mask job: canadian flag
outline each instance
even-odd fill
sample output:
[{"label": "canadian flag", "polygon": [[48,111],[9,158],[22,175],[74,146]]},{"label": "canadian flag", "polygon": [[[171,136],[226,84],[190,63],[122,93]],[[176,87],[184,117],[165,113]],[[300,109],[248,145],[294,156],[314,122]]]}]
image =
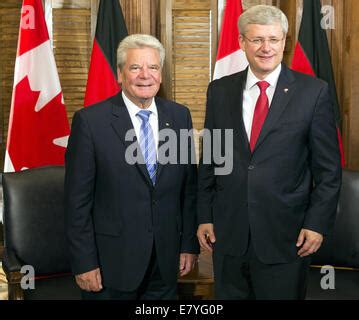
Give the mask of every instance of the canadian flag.
[{"label": "canadian flag", "polygon": [[10,172],[47,165],[64,165],[64,156],[70,131],[57,70],[50,42],[41,0],[23,0],[20,23],[17,53],[15,65],[14,78],[5,160],[4,171]]},{"label": "canadian flag", "polygon": [[241,0],[227,0],[225,6],[220,37],[219,42],[217,55],[213,78],[214,79],[218,79],[224,76],[229,75],[243,70],[248,66],[248,62],[244,52],[240,47],[239,42],[239,33],[237,24],[239,16],[243,13],[243,9]]}]

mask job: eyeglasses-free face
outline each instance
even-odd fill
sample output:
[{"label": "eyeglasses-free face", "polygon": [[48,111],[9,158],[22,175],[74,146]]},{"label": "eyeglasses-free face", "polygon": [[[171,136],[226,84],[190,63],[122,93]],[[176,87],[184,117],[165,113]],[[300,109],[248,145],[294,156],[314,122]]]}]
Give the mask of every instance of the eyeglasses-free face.
[{"label": "eyeglasses-free face", "polygon": [[153,98],[159,90],[162,79],[161,73],[160,58],[158,50],[148,47],[143,48],[133,49],[128,49],[127,52],[126,62],[123,67],[123,71],[118,68],[118,80],[122,89],[128,98],[138,106],[141,108],[147,108],[151,103]]},{"label": "eyeglasses-free face", "polygon": [[245,35],[240,35],[239,40],[241,48],[245,53],[252,71],[258,79],[263,79],[268,75],[282,62],[285,45],[285,36],[279,23],[271,25],[248,24]]}]

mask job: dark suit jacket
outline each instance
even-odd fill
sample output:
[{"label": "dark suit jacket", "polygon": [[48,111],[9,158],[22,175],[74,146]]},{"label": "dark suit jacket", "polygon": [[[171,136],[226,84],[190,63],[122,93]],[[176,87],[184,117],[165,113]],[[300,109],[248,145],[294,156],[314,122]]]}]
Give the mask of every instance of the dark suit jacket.
[{"label": "dark suit jacket", "polygon": [[214,229],[217,240],[214,248],[222,253],[237,256],[243,255],[247,247],[249,234],[253,242],[254,248],[261,261],[267,264],[289,262],[297,257],[296,241],[301,229],[306,228],[325,235],[332,230],[334,221],[341,182],[341,172],[340,157],[335,122],[327,84],[321,80],[290,70],[283,64],[275,93],[266,119],[254,150],[251,154],[242,116],[243,92],[248,70],[211,82],[208,89],[205,128],[211,129],[234,129],[233,171],[230,175],[214,176],[215,163],[205,165],[200,162],[198,204],[199,223],[214,223]]},{"label": "dark suit jacket", "polygon": [[[199,249],[196,234],[196,186],[197,180],[196,165],[186,165],[174,164],[158,165],[157,177],[155,188],[151,182],[145,164],[128,164],[125,159],[125,149],[134,142],[125,141],[126,132],[133,128],[131,120],[120,93],[99,104],[82,109],[75,114],[72,124],[72,130],[66,154],[65,200],[66,204],[66,226],[70,257],[74,274],[79,274],[100,267],[104,285],[118,290],[131,291],[138,287],[149,263],[154,240],[161,273],[167,283],[172,284],[177,281],[179,261],[179,253],[198,253]],[[191,116],[187,107],[156,97],[160,130],[171,128],[179,135],[179,130],[192,128]]]}]

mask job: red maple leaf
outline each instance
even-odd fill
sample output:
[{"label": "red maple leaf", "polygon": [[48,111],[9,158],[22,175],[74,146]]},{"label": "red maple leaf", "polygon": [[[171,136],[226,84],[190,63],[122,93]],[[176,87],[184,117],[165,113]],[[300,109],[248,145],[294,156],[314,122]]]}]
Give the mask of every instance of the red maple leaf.
[{"label": "red maple leaf", "polygon": [[18,171],[25,167],[30,168],[48,165],[60,165],[64,164],[64,158],[65,148],[58,146],[53,143],[54,139],[69,135],[70,130],[64,105],[61,101],[62,96],[61,92],[55,97],[39,111],[35,113],[35,105],[41,92],[31,90],[28,77],[26,77],[18,83],[15,89],[15,96],[12,114],[11,130],[8,140],[8,149],[9,155],[15,170]]}]

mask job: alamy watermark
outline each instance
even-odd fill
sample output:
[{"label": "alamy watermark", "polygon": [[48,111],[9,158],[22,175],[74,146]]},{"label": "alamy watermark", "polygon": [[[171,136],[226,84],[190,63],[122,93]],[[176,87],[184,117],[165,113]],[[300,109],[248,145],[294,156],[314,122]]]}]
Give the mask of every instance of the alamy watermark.
[{"label": "alamy watermark", "polygon": [[[179,135],[174,129],[163,129],[159,131],[159,144],[157,156],[157,163],[162,165],[171,164],[198,164],[194,145],[198,145],[199,140],[202,140],[202,163],[206,165],[214,165],[214,175],[230,175],[233,169],[233,129],[216,129],[212,130],[204,129],[200,131],[193,129],[183,129],[179,130]],[[127,148],[125,154],[126,162],[131,165],[136,164],[145,164],[141,148],[136,139],[135,129],[131,129],[126,132],[125,141],[132,142]]]},{"label": "alamy watermark", "polygon": [[[21,14],[22,14],[21,18],[20,25],[22,29],[35,29],[35,9],[33,6],[29,5],[24,5],[21,10]],[[321,7],[321,12],[323,16],[321,20],[321,28],[325,30],[328,29],[335,29],[335,9],[333,6],[329,5],[325,5]]]},{"label": "alamy watermark", "polygon": [[[321,266],[320,273],[324,275],[321,277],[320,284],[321,289],[326,290],[335,290],[335,269],[334,267],[329,265]],[[35,288],[35,271],[33,266],[31,265],[25,265],[23,266],[22,266],[20,271],[23,275],[24,274],[22,278],[21,279],[20,285],[23,290],[34,290]]]},{"label": "alamy watermark", "polygon": [[322,274],[324,274],[321,279],[320,285],[323,290],[329,290],[327,289],[334,290],[335,288],[335,271],[334,267],[329,265],[324,265],[326,266],[322,266],[320,272]]},{"label": "alamy watermark", "polygon": [[35,17],[35,10],[33,6],[29,5],[24,5],[21,10],[21,14],[20,26],[21,28],[26,30],[29,29],[35,29],[36,26],[35,25],[36,20]]},{"label": "alamy watermark", "polygon": [[335,29],[335,10],[333,6],[329,5],[323,5],[321,9],[321,14],[322,12],[323,16],[321,20],[321,28],[325,30],[328,29]]},{"label": "alamy watermark", "polygon": [[31,290],[35,289],[35,271],[33,266],[29,265],[25,265],[21,267],[20,273],[24,274],[24,275],[21,279],[20,285],[23,290],[27,290],[31,289]]}]

